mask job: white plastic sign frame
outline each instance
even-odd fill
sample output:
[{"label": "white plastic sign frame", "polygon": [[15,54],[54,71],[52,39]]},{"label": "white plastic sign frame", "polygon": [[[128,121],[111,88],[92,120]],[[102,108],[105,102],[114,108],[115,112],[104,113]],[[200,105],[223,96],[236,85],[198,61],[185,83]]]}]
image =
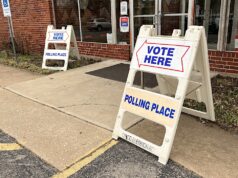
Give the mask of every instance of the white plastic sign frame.
[{"label": "white plastic sign frame", "polygon": [[[204,28],[199,26],[190,26],[186,33],[185,37],[177,37],[154,36],[155,29],[149,25],[145,25],[141,27],[135,48],[124,92],[122,98],[113,133],[113,138],[116,139],[120,137],[159,157],[159,162],[163,164],[167,164],[172,147],[177,127],[181,113],[183,109],[183,104],[186,94],[190,78],[193,72],[193,66],[195,65],[195,61],[201,64],[202,86],[203,84],[205,90],[201,93],[208,99],[205,101],[207,112],[203,112],[191,109],[184,111],[190,114],[214,121],[215,119],[210,79],[210,72],[208,60],[208,52]],[[158,146],[123,129],[122,124],[125,112],[129,112],[164,126],[166,130],[162,145]],[[172,97],[140,89],[133,86],[133,82],[137,71],[149,72],[158,75],[174,77],[178,79],[178,85],[175,93],[175,97]]]},{"label": "white plastic sign frame", "polygon": [[[68,66],[69,55],[75,56],[79,59],[80,58],[76,39],[74,31],[72,25],[68,25],[66,29],[62,28],[63,29],[54,29],[53,25],[49,25],[47,29],[44,53],[42,67],[43,69],[60,70],[66,71]],[[57,67],[47,66],[46,64],[47,60],[60,60],[64,61],[64,63],[63,67]],[[55,49],[49,49],[49,44],[54,44]],[[58,44],[65,44],[67,48],[63,49],[62,48],[62,47]],[[73,47],[72,48],[71,43],[73,43]]]}]

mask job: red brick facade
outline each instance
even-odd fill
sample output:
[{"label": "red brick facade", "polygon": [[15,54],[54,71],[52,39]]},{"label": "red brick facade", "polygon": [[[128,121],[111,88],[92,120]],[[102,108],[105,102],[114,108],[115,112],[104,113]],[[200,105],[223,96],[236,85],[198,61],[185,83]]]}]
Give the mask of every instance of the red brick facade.
[{"label": "red brick facade", "polygon": [[209,55],[210,69],[213,71],[221,72],[223,73],[227,73],[238,74],[238,52],[224,52],[209,50]]},{"label": "red brick facade", "polygon": [[[95,56],[109,58],[125,60],[130,60],[130,49],[129,45],[112,45],[108,44],[92,43],[78,42],[80,54],[85,55]],[[209,57],[210,67],[211,71],[215,71],[225,73],[238,74],[238,53],[234,51],[233,53],[232,51],[226,52],[222,52],[213,50],[209,50]]]},{"label": "red brick facade", "polygon": [[[12,13],[14,32],[18,51],[25,53],[35,53],[42,54],[44,48],[44,44],[46,31],[48,25],[53,23],[52,15],[52,11],[51,0],[38,1],[30,0],[10,0]],[[124,45],[106,44],[100,43],[82,42],[78,42],[80,54],[85,55],[96,56],[106,58],[110,58],[124,60],[130,60],[130,49],[129,45]],[[238,52],[221,52],[217,51],[209,50],[210,64],[212,71],[216,71],[226,73],[238,74]],[[9,41],[9,37],[8,30],[7,19],[3,15],[2,8],[0,8],[0,50],[4,48],[4,44]]]},{"label": "red brick facade", "polygon": [[130,49],[129,45],[124,45],[106,44],[101,43],[83,42],[78,42],[79,52],[80,54],[85,55],[96,56],[100,57],[117,59],[124,60],[129,60],[130,58]]},{"label": "red brick facade", "polygon": [[[46,31],[48,25],[52,23],[52,16],[51,1],[49,0],[40,1],[30,0],[10,0],[10,4],[11,8],[13,23],[15,38],[17,45],[17,50],[24,53],[40,53],[43,51]],[[7,18],[3,16],[2,8],[0,8],[0,48],[2,48],[2,45],[8,41],[9,36],[8,31]]]},{"label": "red brick facade", "polygon": [[3,14],[2,7],[0,7],[0,49],[1,49],[3,48],[5,44],[4,43],[8,41],[9,36],[8,27],[7,18],[3,17]]}]

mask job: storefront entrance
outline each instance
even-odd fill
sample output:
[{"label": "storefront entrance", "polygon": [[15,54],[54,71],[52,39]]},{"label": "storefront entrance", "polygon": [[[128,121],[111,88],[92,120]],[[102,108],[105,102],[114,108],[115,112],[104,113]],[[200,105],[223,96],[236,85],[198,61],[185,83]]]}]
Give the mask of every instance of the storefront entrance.
[{"label": "storefront entrance", "polygon": [[131,29],[133,29],[131,32],[132,39],[131,42],[131,48],[133,49],[135,41],[139,31],[139,28],[143,25],[154,25],[155,28],[158,35],[171,35],[173,31],[173,29],[180,29],[182,30],[182,34],[184,34],[186,29],[187,29],[188,22],[192,20],[188,20],[193,16],[188,14],[192,14],[192,10],[191,5],[194,1],[182,0],[174,0],[176,1],[168,0],[146,0],[148,1],[140,0],[134,0],[130,2],[130,9],[134,11],[130,13],[133,14],[133,19],[131,16]]}]

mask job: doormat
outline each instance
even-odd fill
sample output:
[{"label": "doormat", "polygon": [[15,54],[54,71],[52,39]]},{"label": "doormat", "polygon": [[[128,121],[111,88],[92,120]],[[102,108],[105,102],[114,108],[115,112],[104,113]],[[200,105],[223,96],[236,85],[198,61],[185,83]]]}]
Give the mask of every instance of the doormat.
[{"label": "doormat", "polygon": [[[124,64],[122,63],[118,64],[97,70],[92,71],[85,73],[91,75],[108,79],[125,83],[127,79],[128,74],[130,65],[129,64]],[[153,74],[148,73],[144,73],[144,86],[149,88],[153,88],[157,86],[158,84],[156,78],[157,77]],[[140,72],[137,72],[135,78],[134,83],[132,84],[140,86],[141,84],[141,76]]]}]

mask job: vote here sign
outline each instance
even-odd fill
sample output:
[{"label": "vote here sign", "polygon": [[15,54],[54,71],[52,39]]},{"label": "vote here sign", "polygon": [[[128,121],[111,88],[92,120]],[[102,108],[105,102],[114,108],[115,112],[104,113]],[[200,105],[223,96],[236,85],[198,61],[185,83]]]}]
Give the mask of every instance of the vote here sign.
[{"label": "vote here sign", "polygon": [[190,58],[192,49],[191,50],[192,42],[185,41],[179,40],[171,40],[160,38],[151,38],[146,38],[148,39],[142,38],[138,39],[135,49],[134,55],[133,56],[132,67],[144,71],[172,76],[182,77],[185,76],[186,71],[191,60]]},{"label": "vote here sign", "polygon": [[122,108],[130,112],[145,118],[151,119],[151,120],[161,124],[166,125],[172,128],[178,117],[179,101],[170,97],[165,96],[158,94],[131,87],[126,87],[125,91],[125,95],[122,101]]},{"label": "vote here sign", "polygon": [[60,30],[62,31],[51,31],[49,32],[48,41],[53,42],[66,42],[66,41],[69,37],[69,36],[66,31]]}]

